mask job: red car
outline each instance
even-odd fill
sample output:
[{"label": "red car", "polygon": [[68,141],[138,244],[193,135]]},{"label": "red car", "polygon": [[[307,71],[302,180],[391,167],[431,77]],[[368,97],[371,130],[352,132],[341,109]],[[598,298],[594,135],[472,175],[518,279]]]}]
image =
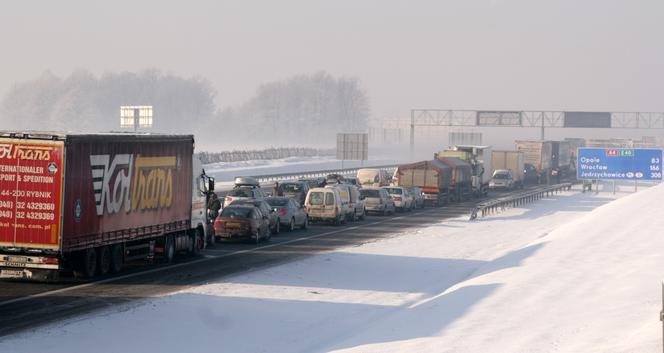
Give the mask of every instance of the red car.
[{"label": "red car", "polygon": [[262,239],[269,240],[271,236],[269,224],[269,215],[264,215],[256,206],[245,204],[239,205],[231,205],[223,209],[221,213],[216,219],[214,225],[215,237],[222,240],[239,239],[237,238],[253,239],[257,243]]}]

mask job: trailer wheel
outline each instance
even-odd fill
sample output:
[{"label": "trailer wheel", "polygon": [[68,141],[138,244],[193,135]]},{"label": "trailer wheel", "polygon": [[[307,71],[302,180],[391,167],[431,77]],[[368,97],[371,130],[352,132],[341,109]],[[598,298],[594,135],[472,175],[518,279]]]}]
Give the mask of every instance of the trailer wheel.
[{"label": "trailer wheel", "polygon": [[201,254],[200,253],[203,248],[204,244],[204,237],[203,232],[199,229],[201,228],[197,228],[195,232],[195,233],[193,241],[193,250],[192,254],[195,255]]},{"label": "trailer wheel", "polygon": [[169,264],[172,263],[175,257],[175,243],[172,235],[168,235],[170,236],[166,236],[165,240],[164,249],[164,262]]},{"label": "trailer wheel", "polygon": [[78,263],[74,272],[75,276],[83,278],[89,278],[93,277],[96,273],[97,265],[97,260],[96,251],[93,249],[87,249],[81,253]]},{"label": "trailer wheel", "polygon": [[110,271],[113,273],[117,273],[121,271],[123,264],[123,258],[122,247],[120,244],[116,244],[111,246],[110,251],[111,262],[110,267]]},{"label": "trailer wheel", "polygon": [[103,246],[97,249],[97,258],[98,272],[101,276],[108,274],[111,264],[111,255],[110,250],[108,246]]}]

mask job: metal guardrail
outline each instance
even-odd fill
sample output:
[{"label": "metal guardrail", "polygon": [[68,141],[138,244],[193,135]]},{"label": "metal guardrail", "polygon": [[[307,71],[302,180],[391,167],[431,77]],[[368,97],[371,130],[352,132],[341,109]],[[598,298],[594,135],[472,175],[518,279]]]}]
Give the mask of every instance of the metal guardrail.
[{"label": "metal guardrail", "polygon": [[512,195],[492,200],[476,205],[471,211],[470,220],[475,220],[478,216],[482,217],[502,211],[509,207],[514,207],[537,201],[543,198],[566,190],[570,190],[572,186],[572,183],[562,183],[557,185],[546,186]]},{"label": "metal guardrail", "polygon": [[395,171],[398,165],[384,165],[380,166],[367,166],[350,168],[310,171],[264,175],[252,176],[261,183],[266,182],[285,180],[289,180],[305,178],[324,177],[330,174],[336,174],[348,176],[352,175],[356,175],[359,169],[382,169],[391,174]]}]

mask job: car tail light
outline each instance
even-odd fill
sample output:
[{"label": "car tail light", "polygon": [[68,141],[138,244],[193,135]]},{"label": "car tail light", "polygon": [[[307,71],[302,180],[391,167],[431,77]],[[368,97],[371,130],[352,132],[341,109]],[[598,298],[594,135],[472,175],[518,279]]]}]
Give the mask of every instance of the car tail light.
[{"label": "car tail light", "polygon": [[278,212],[279,214],[283,215],[287,214],[288,211],[287,210],[282,208],[283,209],[279,209]]},{"label": "car tail light", "polygon": [[42,264],[57,264],[59,263],[59,259],[57,258],[52,258],[44,257],[39,259]]},{"label": "car tail light", "polygon": [[401,201],[401,197],[399,196],[395,196],[394,199],[396,201]]}]

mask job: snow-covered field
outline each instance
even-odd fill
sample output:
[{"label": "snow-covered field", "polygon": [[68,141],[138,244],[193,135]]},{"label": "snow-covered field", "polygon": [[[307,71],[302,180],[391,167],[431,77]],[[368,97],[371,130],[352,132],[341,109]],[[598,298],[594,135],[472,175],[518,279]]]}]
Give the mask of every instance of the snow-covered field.
[{"label": "snow-covered field", "polygon": [[578,190],[551,197],[534,204],[473,222],[462,219],[448,220],[381,241],[339,250],[274,267],[234,276],[158,298],[146,299],[118,308],[5,338],[0,344],[0,352],[30,352],[50,350],[73,352],[110,352],[127,351],[127,342],[131,342],[130,351],[190,352],[598,352],[661,352],[661,324],[658,319],[661,302],[660,283],[664,266],[664,216],[664,184],[634,192],[630,186],[623,186],[616,196],[609,192],[581,194]]},{"label": "snow-covered field", "polygon": [[[274,160],[258,160],[235,162],[223,162],[208,164],[204,166],[206,173],[214,177],[222,183],[231,181],[237,176],[252,176],[302,172],[323,170],[342,169],[342,161],[334,159],[335,157],[324,156],[322,157],[292,157]],[[375,159],[363,162],[357,161],[343,161],[343,167],[347,168],[360,167],[361,165],[368,166],[393,165],[400,161],[392,159]]]}]

